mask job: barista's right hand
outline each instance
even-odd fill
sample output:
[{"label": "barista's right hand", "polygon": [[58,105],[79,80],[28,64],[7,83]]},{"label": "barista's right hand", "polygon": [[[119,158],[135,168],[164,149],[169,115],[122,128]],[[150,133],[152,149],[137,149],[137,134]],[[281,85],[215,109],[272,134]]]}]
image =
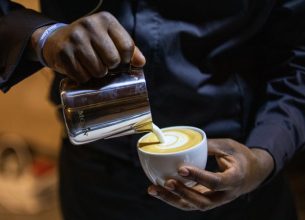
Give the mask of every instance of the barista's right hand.
[{"label": "barista's right hand", "polygon": [[[56,31],[48,37],[43,49],[43,56],[44,60],[49,67],[56,71],[66,75],[78,82],[85,82],[94,77],[102,77],[106,75],[109,69],[113,69],[121,63],[130,63],[134,66],[140,67],[145,65],[145,59],[141,52],[134,44],[133,40],[127,32],[119,23],[114,16],[107,12],[100,12],[80,19]],[[48,26],[37,29],[32,35],[30,48],[36,48],[39,38]]]}]

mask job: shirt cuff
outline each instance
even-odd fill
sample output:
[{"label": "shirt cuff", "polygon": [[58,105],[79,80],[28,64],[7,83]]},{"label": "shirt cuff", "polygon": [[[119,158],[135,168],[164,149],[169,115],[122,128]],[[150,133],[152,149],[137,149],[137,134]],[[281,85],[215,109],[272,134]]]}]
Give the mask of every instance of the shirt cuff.
[{"label": "shirt cuff", "polygon": [[265,150],[270,153],[273,158],[274,162],[274,167],[273,171],[269,177],[271,178],[280,172],[289,158],[289,155],[287,151],[288,147],[286,146],[293,146],[293,142],[288,131],[280,125],[274,124],[260,124],[251,131],[249,136],[246,142],[246,146],[250,148],[257,148]]},{"label": "shirt cuff", "polygon": [[1,17],[0,30],[0,40],[3,44],[1,48],[0,55],[0,89],[5,92],[9,90],[10,87],[32,74],[42,67],[38,62],[32,62],[28,60],[24,55],[27,46],[31,36],[34,31],[38,28],[50,24],[57,23],[53,20],[43,16],[39,13],[29,9],[17,9]]}]

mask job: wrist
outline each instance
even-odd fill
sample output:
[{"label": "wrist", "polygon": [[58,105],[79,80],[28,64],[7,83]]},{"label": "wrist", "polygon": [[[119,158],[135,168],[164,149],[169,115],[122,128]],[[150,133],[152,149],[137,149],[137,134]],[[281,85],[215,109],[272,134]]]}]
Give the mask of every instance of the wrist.
[{"label": "wrist", "polygon": [[33,34],[31,39],[31,43],[32,43],[31,47],[36,56],[35,57],[43,66],[47,66],[43,56],[43,49],[45,44],[47,40],[53,33],[62,28],[66,26],[66,24],[62,23],[56,23],[54,24],[42,27],[36,30]]},{"label": "wrist", "polygon": [[38,57],[36,51],[37,53],[36,49],[38,45],[39,40],[46,29],[50,27],[53,24],[49,25],[43,26],[35,30],[31,36],[30,40],[28,44],[27,51],[27,56],[30,60],[37,61],[38,61]]},{"label": "wrist", "polygon": [[251,148],[251,150],[256,159],[256,160],[259,170],[261,170],[260,174],[263,180],[267,179],[273,171],[275,166],[275,162],[271,154],[266,150],[259,148]]},{"label": "wrist", "polygon": [[58,30],[68,25],[64,24],[65,23],[55,23],[44,30],[40,37],[36,46],[36,54],[38,58],[38,59],[43,66],[47,66],[47,65],[44,58],[43,53],[43,49],[46,42],[50,36]]}]

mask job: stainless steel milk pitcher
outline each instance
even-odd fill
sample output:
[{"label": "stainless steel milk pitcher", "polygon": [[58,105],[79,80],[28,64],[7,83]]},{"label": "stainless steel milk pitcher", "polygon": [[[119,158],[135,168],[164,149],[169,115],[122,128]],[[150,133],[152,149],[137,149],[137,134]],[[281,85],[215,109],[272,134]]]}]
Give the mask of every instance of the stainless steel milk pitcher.
[{"label": "stainless steel milk pitcher", "polygon": [[61,81],[60,92],[64,118],[69,138],[73,144],[78,145],[88,143],[100,139],[110,138],[148,131],[152,131],[152,120],[145,79],[143,69],[133,67],[121,68],[110,72],[103,78],[99,79],[95,79],[85,84],[80,85],[73,81],[67,78]]}]

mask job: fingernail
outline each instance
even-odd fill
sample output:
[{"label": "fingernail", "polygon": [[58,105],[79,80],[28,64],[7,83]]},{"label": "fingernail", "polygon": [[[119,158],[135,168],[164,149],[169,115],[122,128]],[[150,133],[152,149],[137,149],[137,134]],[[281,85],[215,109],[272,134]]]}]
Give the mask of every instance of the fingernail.
[{"label": "fingernail", "polygon": [[157,196],[158,194],[158,193],[153,187],[149,187],[148,190],[148,194],[150,194],[152,196]]},{"label": "fingernail", "polygon": [[168,190],[172,191],[175,190],[175,185],[171,182],[166,182],[164,185],[164,187]]},{"label": "fingernail", "polygon": [[145,60],[145,58],[142,52],[139,50],[139,58],[142,58],[140,59]]},{"label": "fingernail", "polygon": [[180,168],[178,172],[178,173],[180,176],[184,176],[185,177],[189,175],[189,173],[188,169],[184,168]]},{"label": "fingernail", "polygon": [[141,51],[137,48],[134,50],[134,53],[131,59],[132,66],[133,65],[137,67],[141,67],[145,65],[146,61],[145,57],[144,56]]}]

